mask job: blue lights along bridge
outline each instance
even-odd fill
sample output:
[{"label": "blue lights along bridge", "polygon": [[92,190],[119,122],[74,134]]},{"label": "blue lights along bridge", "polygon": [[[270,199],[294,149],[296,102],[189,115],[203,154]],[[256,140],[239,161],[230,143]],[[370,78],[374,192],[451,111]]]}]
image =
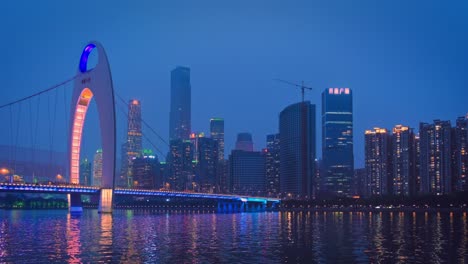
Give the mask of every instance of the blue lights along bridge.
[{"label": "blue lights along bridge", "polygon": [[[257,197],[220,194],[198,193],[190,192],[165,191],[138,189],[114,188],[114,195],[141,196],[151,196],[171,199],[175,198],[198,199],[212,200],[217,203],[217,210],[220,212],[233,212],[256,211],[263,211],[269,209],[276,209],[281,200],[275,198]],[[0,192],[29,193],[43,193],[66,194],[83,195],[97,195],[100,191],[100,187],[73,185],[56,185],[9,183],[0,183]]]}]

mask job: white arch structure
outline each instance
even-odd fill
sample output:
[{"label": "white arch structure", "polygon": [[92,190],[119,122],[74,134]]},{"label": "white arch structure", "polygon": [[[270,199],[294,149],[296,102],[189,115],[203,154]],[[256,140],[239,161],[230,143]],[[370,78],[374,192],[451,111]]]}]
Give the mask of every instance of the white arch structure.
[{"label": "white arch structure", "polygon": [[[69,169],[70,183],[75,184],[79,184],[79,176],[80,154],[83,129],[87,111],[92,98],[94,97],[96,101],[99,117],[102,147],[102,177],[99,204],[99,212],[104,213],[111,213],[113,197],[116,155],[116,127],[114,97],[114,93],[110,68],[106,54],[101,44],[94,41],[86,45],[82,53],[74,86],[71,102],[70,135],[68,148],[69,158]],[[71,194],[69,198],[70,211],[74,212],[78,211],[82,211],[80,194]],[[96,66],[92,69],[88,69],[87,63],[89,55],[94,50],[98,52],[98,61]]]}]

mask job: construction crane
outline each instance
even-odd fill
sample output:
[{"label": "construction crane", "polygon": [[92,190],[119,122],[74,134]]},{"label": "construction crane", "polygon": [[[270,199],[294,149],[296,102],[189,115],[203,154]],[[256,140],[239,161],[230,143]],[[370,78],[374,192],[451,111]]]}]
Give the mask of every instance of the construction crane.
[{"label": "construction crane", "polygon": [[[287,84],[301,89],[302,98],[301,107],[301,142],[302,140],[301,147],[301,165],[302,191],[302,195],[312,194],[313,191],[310,189],[312,179],[308,177],[308,170],[310,170],[310,167],[308,167],[308,161],[307,156],[308,146],[307,127],[306,123],[307,115],[307,107],[304,101],[304,95],[306,89],[310,91],[313,89],[304,85],[304,82],[301,83],[301,85],[287,81],[279,79],[273,79],[276,81],[282,82]],[[311,178],[314,176],[310,175]],[[311,174],[314,172],[310,172]]]},{"label": "construction crane", "polygon": [[313,89],[313,88],[305,86],[303,80],[302,83],[300,85],[295,83],[290,82],[285,80],[279,79],[273,79],[276,81],[282,82],[301,89],[302,98],[302,102],[304,102],[304,97],[305,91],[306,89],[310,91]]}]

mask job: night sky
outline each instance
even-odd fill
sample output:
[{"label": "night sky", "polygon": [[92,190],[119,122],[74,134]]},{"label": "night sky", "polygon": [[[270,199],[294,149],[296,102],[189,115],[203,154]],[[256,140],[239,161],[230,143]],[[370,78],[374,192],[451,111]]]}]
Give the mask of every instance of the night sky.
[{"label": "night sky", "polygon": [[[264,147],[267,134],[278,132],[278,114],[285,106],[300,101],[300,91],[272,79],[279,78],[294,82],[303,82],[316,89],[305,96],[317,105],[317,155],[321,157],[320,94],[327,87],[350,87],[354,94],[355,167],[364,167],[364,130],[377,126],[390,128],[399,123],[418,128],[419,121],[430,122],[434,119],[453,120],[468,113],[468,1],[462,1],[286,1],[205,1],[122,1],[4,1],[0,21],[2,58],[0,80],[2,85],[0,105],[47,88],[76,74],[81,51],[88,41],[95,40],[103,44],[109,58],[116,92],[127,99],[136,98],[142,100],[142,116],[164,139],[168,138],[170,87],[170,70],[179,65],[191,67],[192,101],[192,129],[209,133],[209,118],[225,117],[226,156],[234,145],[237,132],[249,132],[253,134],[255,150]],[[21,131],[18,144],[28,146],[40,135],[35,144],[60,150],[66,149],[63,130],[69,103],[53,103],[56,98],[70,97],[72,87],[70,83],[57,93],[41,97],[41,116],[30,118],[29,112],[37,102],[23,104],[21,114],[13,107],[13,121],[28,120],[14,130]],[[92,105],[86,125],[82,156],[90,157],[100,144],[96,106]],[[118,111],[118,141],[124,142],[125,117]],[[168,147],[146,129],[145,134],[166,154]],[[0,117],[8,128],[12,120],[8,109],[0,109]],[[1,144],[12,143],[12,133],[1,130]],[[45,125],[55,118],[56,122],[52,135]],[[42,128],[30,129],[37,118]],[[51,103],[49,110],[45,103],[48,99]]]}]

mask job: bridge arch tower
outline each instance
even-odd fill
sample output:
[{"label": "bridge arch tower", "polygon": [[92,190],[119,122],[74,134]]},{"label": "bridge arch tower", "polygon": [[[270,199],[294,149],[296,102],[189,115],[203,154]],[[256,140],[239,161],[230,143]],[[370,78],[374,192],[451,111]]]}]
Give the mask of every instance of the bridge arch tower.
[{"label": "bridge arch tower", "polygon": [[[102,177],[100,189],[99,208],[99,212],[104,213],[112,213],[113,192],[115,181],[116,147],[116,132],[115,103],[113,86],[109,63],[104,49],[100,43],[93,41],[86,45],[81,55],[77,75],[75,79],[71,102],[69,137],[68,144],[69,171],[70,183],[75,184],[79,184],[79,174],[80,156],[83,128],[86,117],[87,110],[92,98],[95,98],[97,106],[99,118],[102,147]],[[70,211],[82,211],[80,196],[76,197],[72,194],[69,199]],[[88,69],[88,60],[90,53],[94,50],[98,52],[98,61],[96,66],[92,69]]]}]

